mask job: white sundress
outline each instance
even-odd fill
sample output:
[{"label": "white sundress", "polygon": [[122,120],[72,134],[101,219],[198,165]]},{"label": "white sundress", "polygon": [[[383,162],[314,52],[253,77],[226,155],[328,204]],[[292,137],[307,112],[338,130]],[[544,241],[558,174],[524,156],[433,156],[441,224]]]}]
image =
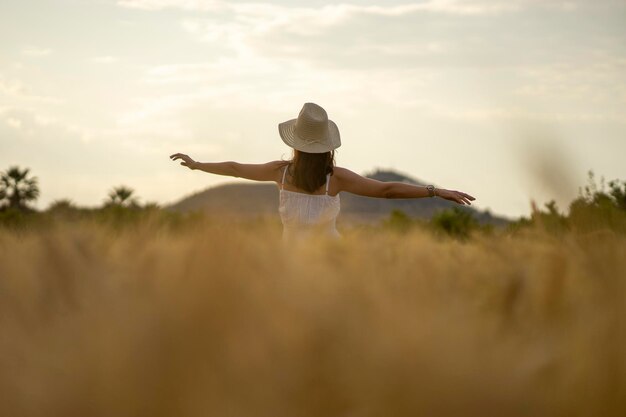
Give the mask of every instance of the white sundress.
[{"label": "white sundress", "polygon": [[279,212],[283,226],[283,240],[288,241],[308,236],[312,234],[321,234],[336,238],[341,237],[336,228],[336,220],[340,210],[340,200],[339,195],[332,196],[328,194],[330,178],[330,174],[327,174],[326,183],[325,194],[317,195],[308,194],[286,190],[284,188],[285,175],[288,167],[286,166],[283,172],[279,195]]}]

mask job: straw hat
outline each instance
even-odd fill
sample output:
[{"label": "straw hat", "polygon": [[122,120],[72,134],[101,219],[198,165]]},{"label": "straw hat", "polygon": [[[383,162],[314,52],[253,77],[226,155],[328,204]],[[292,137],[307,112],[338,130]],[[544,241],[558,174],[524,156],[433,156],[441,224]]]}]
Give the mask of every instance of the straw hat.
[{"label": "straw hat", "polygon": [[313,103],[305,103],[300,112],[297,119],[293,119],[283,122],[278,125],[279,133],[283,141],[289,146],[300,151],[311,153],[324,153],[338,148],[341,144],[339,131],[335,123],[328,119],[328,115],[324,109],[318,105]]}]

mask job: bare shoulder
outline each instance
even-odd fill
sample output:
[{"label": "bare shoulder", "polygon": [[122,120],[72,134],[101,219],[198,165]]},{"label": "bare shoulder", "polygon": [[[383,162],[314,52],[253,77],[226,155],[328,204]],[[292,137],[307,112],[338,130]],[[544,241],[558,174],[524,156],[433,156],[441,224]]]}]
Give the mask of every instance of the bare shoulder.
[{"label": "bare shoulder", "polygon": [[286,166],[290,163],[290,161],[278,160],[274,160],[276,161],[271,161],[266,163],[265,165],[270,169],[278,170],[281,169]]},{"label": "bare shoulder", "polygon": [[357,180],[364,177],[346,168],[337,166],[333,168],[333,177],[339,182],[349,182]]},{"label": "bare shoulder", "polygon": [[351,185],[363,178],[362,176],[356,173],[349,169],[342,167],[333,167],[333,173],[332,175],[335,181],[338,188],[342,191],[350,189]]},{"label": "bare shoulder", "polygon": [[343,167],[335,166],[333,169],[333,177],[334,177],[338,180],[339,180],[352,177],[359,174],[357,174],[349,169]]},{"label": "bare shoulder", "polygon": [[279,182],[281,181],[283,169],[289,164],[289,161],[279,160],[271,161],[265,164],[266,168],[272,175],[274,181]]}]

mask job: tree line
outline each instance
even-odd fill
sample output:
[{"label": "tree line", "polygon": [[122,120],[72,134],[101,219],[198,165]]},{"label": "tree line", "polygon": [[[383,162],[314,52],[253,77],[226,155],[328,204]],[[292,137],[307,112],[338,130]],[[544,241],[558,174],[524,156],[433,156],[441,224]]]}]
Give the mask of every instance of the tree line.
[{"label": "tree line", "polygon": [[[531,217],[522,217],[510,223],[506,231],[515,232],[531,227],[538,227],[553,234],[560,234],[570,231],[580,231],[584,232],[606,229],[626,234],[626,181],[614,180],[607,182],[602,177],[598,185],[593,171],[588,171],[588,185],[579,188],[579,195],[569,205],[567,213],[559,211],[555,201],[551,201],[539,208],[533,201]],[[163,210],[155,203],[140,205],[139,200],[132,188],[122,185],[113,188],[109,191],[101,207],[92,209],[76,207],[69,199],[63,199],[52,202],[46,210],[46,214],[67,219],[76,219],[94,216],[121,225],[141,220],[146,212],[157,214],[166,222],[181,222],[180,214]],[[0,173],[0,224],[24,224],[30,222],[26,218],[38,211],[31,207],[40,195],[38,178],[31,175],[30,169],[13,166]],[[492,233],[493,229],[490,225],[482,225],[473,217],[473,213],[461,207],[454,207],[437,213],[429,220],[412,218],[400,210],[394,210],[382,226],[398,232],[403,233],[414,227],[425,227],[440,233],[462,239],[466,239],[476,232]],[[194,223],[192,214],[190,222]]]},{"label": "tree line", "polygon": [[[40,195],[40,191],[38,178],[31,175],[29,168],[21,168],[17,166],[12,166],[0,174],[0,211],[7,210],[15,210],[23,212],[35,211],[30,204],[35,202]],[[133,189],[127,186],[121,185],[110,190],[104,202],[104,206],[139,207],[138,199]],[[69,208],[73,207],[73,203],[67,199],[61,199],[51,203],[49,209],[62,208]]]},{"label": "tree line", "polygon": [[[588,170],[588,185],[579,188],[578,197],[569,203],[567,212],[561,212],[554,200],[548,201],[542,208],[533,201],[531,205],[532,210],[530,217],[522,217],[509,223],[506,228],[507,232],[516,233],[532,227],[541,229],[553,235],[560,235],[571,231],[576,232],[592,232],[600,230],[611,230],[619,233],[626,234],[626,181],[614,180],[606,182],[602,176],[598,185],[594,172]],[[453,207],[434,214],[431,219],[427,220],[412,218],[400,210],[393,210],[384,224],[387,228],[403,233],[415,227],[427,228],[463,240],[478,232],[490,233],[494,229],[489,225],[482,225],[475,219],[470,211],[463,207]]]}]

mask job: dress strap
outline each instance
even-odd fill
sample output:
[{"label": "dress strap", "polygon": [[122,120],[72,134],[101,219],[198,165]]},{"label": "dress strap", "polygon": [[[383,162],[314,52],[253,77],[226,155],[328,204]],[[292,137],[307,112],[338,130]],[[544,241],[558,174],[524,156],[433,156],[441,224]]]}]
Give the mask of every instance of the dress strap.
[{"label": "dress strap", "polygon": [[328,173],[326,177],[326,189],[325,194],[328,195],[329,186],[330,178],[330,173]]},{"label": "dress strap", "polygon": [[286,165],[283,171],[283,173],[281,183],[281,188],[280,186],[281,190],[282,190],[284,186],[285,177],[288,166],[289,165]]}]

